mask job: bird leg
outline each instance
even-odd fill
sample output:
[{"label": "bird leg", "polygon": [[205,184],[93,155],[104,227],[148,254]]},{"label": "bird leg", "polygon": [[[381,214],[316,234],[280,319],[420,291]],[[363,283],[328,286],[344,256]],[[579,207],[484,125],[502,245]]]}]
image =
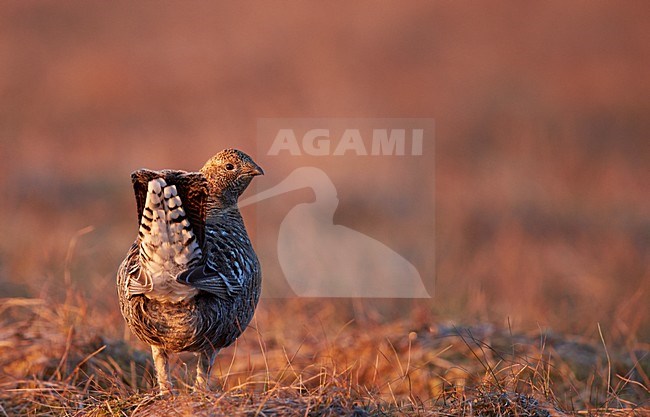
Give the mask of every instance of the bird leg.
[{"label": "bird leg", "polygon": [[160,390],[160,394],[165,395],[171,394],[173,392],[171,390],[172,386],[169,374],[168,355],[166,351],[159,347],[151,345],[151,347],[156,373],[157,379],[159,386]]},{"label": "bird leg", "polygon": [[198,353],[197,373],[194,388],[196,390],[208,390],[208,383],[211,371],[219,349],[210,350]]}]

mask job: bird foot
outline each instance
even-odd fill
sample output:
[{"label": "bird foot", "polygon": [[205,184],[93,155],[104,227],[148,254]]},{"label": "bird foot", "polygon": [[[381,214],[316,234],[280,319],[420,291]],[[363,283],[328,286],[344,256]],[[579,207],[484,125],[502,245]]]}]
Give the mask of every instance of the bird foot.
[{"label": "bird foot", "polygon": [[202,379],[197,378],[194,385],[193,386],[193,391],[196,392],[205,392],[210,390],[207,381]]}]

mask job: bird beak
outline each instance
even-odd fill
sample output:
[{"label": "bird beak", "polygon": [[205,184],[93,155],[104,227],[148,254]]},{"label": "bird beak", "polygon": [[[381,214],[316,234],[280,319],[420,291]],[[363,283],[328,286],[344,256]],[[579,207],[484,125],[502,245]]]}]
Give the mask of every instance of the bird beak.
[{"label": "bird beak", "polygon": [[249,168],[249,175],[254,176],[260,175],[264,175],[264,173],[263,169],[256,164],[254,163],[253,162]]}]

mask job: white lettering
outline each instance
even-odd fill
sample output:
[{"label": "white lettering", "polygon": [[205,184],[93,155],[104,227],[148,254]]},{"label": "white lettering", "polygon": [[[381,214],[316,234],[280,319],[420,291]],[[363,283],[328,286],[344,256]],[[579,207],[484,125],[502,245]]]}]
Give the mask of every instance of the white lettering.
[{"label": "white lettering", "polygon": [[373,135],[371,153],[373,155],[404,155],[405,149],[405,129],[391,129],[389,135],[389,129],[373,129]]},{"label": "white lettering", "polygon": [[[362,136],[360,129],[346,129],[340,136],[333,152],[330,150],[333,146],[330,129],[311,129],[306,131],[299,144],[294,129],[279,129],[267,155],[277,156],[284,151],[295,157],[304,154],[312,156],[325,156],[332,155],[341,156],[351,151],[358,156],[368,155],[368,150]],[[406,154],[407,138],[407,129],[373,129],[370,152],[372,156],[384,155],[382,156],[393,155],[402,156]],[[423,145],[424,129],[411,129],[410,155],[417,156],[423,155]]]},{"label": "white lettering", "polygon": [[350,150],[354,151],[358,155],[368,155],[360,133],[359,129],[346,129],[343,133],[341,137],[340,141],[335,150],[333,155],[343,155]]},{"label": "white lettering", "polygon": [[[324,156],[329,155],[330,149],[330,142],[329,138],[330,132],[328,129],[311,129],[305,133],[302,143],[303,144],[303,148],[306,154],[314,156]],[[323,139],[317,140],[317,138],[325,138]]]},{"label": "white lettering", "polygon": [[269,150],[267,155],[278,155],[280,151],[285,150],[289,151],[290,154],[294,156],[301,154],[300,148],[297,142],[295,134],[292,129],[280,129]]},{"label": "white lettering", "polygon": [[422,155],[423,153],[423,129],[413,129],[412,134],[412,144],[411,155]]}]

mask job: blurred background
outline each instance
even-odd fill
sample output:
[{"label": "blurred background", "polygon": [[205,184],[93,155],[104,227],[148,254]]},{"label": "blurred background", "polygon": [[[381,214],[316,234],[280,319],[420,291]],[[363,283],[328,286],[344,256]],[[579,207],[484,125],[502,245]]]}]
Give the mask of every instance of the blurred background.
[{"label": "blurred background", "polygon": [[[430,257],[435,258],[435,296],[430,300],[393,306],[417,320],[487,321],[594,335],[598,322],[613,339],[649,338],[650,256],[650,140],[650,6],[644,2],[596,2],[495,3],[421,2],[235,3],[200,2],[4,2],[0,7],[0,187],[3,197],[3,214],[0,218],[0,297],[59,297],[71,286],[86,294],[93,308],[115,317],[115,328],[123,329],[114,288],[114,274],[136,233],[136,217],[129,174],[139,167],[196,170],[219,149],[234,146],[258,157],[257,124],[259,118],[435,118],[435,152],[424,155],[435,172],[406,187],[407,196],[432,199],[435,212],[411,213],[400,226],[412,231],[419,217],[432,220]],[[374,236],[391,233],[391,225],[370,222],[363,191],[386,185],[385,174],[376,183],[348,181],[337,184],[340,202],[335,220]],[[265,239],[257,234],[255,207],[243,212],[255,239]],[[352,317],[365,307],[353,302],[339,314]],[[284,200],[295,203],[313,197],[296,193]],[[255,185],[261,190],[276,184],[262,177]],[[279,301],[267,297],[261,309]]]}]

